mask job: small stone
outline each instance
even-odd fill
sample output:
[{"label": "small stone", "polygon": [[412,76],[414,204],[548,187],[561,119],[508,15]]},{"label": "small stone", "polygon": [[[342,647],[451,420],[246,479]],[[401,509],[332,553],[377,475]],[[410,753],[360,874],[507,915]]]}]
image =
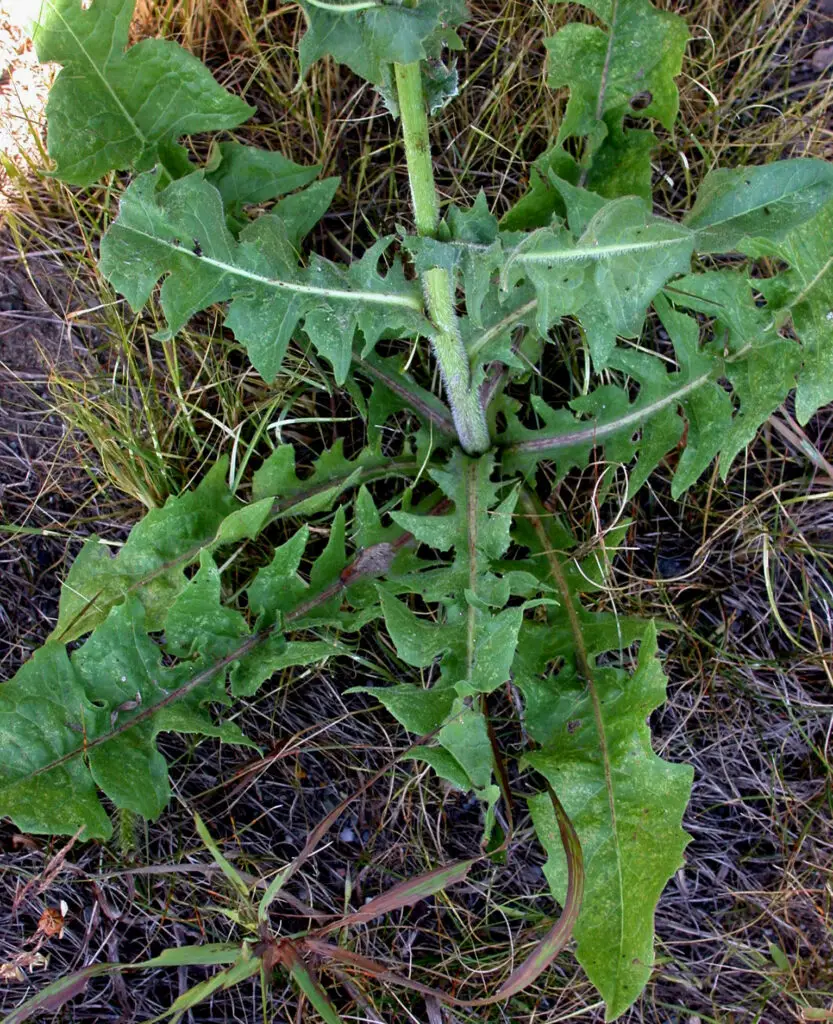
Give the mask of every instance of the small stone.
[{"label": "small stone", "polygon": [[816,50],[812,57],[812,66],[815,71],[822,72],[828,68],[833,62],[833,43]]}]

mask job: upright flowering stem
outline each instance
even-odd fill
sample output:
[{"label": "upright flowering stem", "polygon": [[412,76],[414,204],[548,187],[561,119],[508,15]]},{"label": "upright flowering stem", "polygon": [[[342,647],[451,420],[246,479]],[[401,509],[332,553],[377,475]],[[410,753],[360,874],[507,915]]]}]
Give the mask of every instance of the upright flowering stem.
[{"label": "upright flowering stem", "polygon": [[[431,341],[441,372],[461,447],[470,455],[478,455],[488,450],[491,445],[485,414],[477,389],[473,387],[469,360],[460,334],[454,307],[454,293],[452,275],[444,268],[433,268],[424,273],[423,278],[427,308],[435,328]],[[425,236],[435,236],[439,225],[439,206],[434,180],[429,138],[427,110],[423,89],[420,63],[414,63],[394,66],[413,210],[417,232]]]}]

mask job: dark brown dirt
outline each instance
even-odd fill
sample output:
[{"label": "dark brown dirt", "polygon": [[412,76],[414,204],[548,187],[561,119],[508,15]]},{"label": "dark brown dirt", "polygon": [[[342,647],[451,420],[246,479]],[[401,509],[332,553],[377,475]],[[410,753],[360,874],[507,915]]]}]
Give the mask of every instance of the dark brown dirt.
[{"label": "dark brown dirt", "polygon": [[56,582],[65,564],[67,525],[77,514],[78,505],[92,492],[79,458],[59,416],[51,411],[48,389],[50,370],[57,364],[81,366],[85,355],[68,325],[46,301],[46,295],[56,301],[55,288],[64,282],[63,269],[34,258],[28,265],[32,278],[11,263],[0,264],[0,518],[12,531],[1,536],[3,568],[0,586],[0,664],[4,675],[11,675],[50,629],[57,610]]}]

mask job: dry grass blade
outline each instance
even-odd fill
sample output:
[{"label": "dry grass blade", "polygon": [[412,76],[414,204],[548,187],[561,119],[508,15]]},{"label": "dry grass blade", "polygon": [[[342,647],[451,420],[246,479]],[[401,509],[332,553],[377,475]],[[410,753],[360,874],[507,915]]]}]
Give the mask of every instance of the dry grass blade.
[{"label": "dry grass blade", "polygon": [[496,999],[507,999],[529,987],[551,964],[569,941],[581,908],[584,886],[584,874],[583,855],[578,836],[555,791],[547,783],[547,789],[552,802],[567,862],[568,878],[567,894],[562,912],[554,926],[538,944],[530,955],[510,976],[498,991]]},{"label": "dry grass blade", "polygon": [[33,892],[42,893],[47,890],[64,868],[67,856],[77,841],[81,833],[80,828],[70,840],[60,848],[47,864],[40,876],[31,879],[20,889],[16,892],[12,904],[12,911],[15,912]]},{"label": "dry grass blade", "polygon": [[37,1014],[46,1013],[57,1013],[65,1004],[85,991],[90,979],[119,969],[121,965],[109,963],[92,965],[58,980],[39,991],[35,996],[18,1007],[3,1019],[2,1024],[21,1024]]},{"label": "dry grass blade", "polygon": [[361,909],[327,925],[318,931],[318,935],[327,935],[342,928],[364,924],[376,918],[409,906],[450,886],[464,880],[477,860],[471,859],[434,870],[402,882],[381,895],[367,902]]}]

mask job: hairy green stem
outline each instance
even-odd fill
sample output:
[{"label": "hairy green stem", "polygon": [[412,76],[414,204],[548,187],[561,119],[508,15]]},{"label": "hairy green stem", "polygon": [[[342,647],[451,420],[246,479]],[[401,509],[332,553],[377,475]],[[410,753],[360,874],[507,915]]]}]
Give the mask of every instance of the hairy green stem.
[{"label": "hairy green stem", "polygon": [[423,276],[427,305],[437,330],[432,340],[433,348],[439,364],[457,434],[462,447],[469,455],[480,455],[492,446],[484,412],[478,390],[472,386],[470,364],[458,327],[453,298],[451,277],[446,269],[434,268],[425,272]]},{"label": "hairy green stem", "polygon": [[[452,277],[446,269],[435,268],[426,272],[423,277],[427,309],[436,329],[431,341],[441,372],[459,441],[463,449],[470,455],[478,455],[488,450],[491,444],[485,413],[476,389],[472,385],[470,363],[459,331],[454,305]],[[423,91],[421,65],[416,63],[394,66],[413,210],[417,233],[426,236],[435,236],[439,223],[439,206],[434,180],[429,138],[427,110]]]},{"label": "hairy green stem", "polygon": [[422,84],[422,74],[420,62],[403,65],[394,65],[396,83],[414,217],[418,235],[435,236],[439,223],[439,204],[434,182],[428,123],[427,109]]}]

